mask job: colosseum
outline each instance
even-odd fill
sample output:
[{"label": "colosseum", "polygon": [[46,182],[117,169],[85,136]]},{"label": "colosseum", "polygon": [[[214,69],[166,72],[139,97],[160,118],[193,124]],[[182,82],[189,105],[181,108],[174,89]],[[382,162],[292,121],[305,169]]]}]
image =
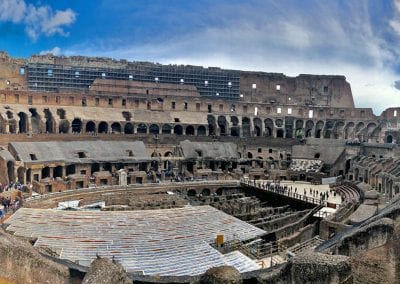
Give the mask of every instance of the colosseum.
[{"label": "colosseum", "polygon": [[370,108],[355,108],[350,84],[344,76],[301,74],[293,78],[280,73],[255,72],[185,65],[168,65],[93,57],[73,56],[34,55],[27,59],[13,58],[3,51],[0,55],[0,147],[1,231],[0,252],[4,267],[0,272],[0,283],[98,283],[400,283],[400,147],[400,108],[388,108],[377,117]]}]

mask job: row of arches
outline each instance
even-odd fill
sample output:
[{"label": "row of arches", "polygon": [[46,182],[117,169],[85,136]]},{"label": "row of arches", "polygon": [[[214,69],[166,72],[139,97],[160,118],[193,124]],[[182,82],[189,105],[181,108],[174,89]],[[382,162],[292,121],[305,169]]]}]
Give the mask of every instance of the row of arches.
[{"label": "row of arches", "polygon": [[[145,134],[161,134],[192,135],[207,135],[207,130],[205,126],[201,125],[196,127],[192,125],[183,126],[179,124],[174,125],[166,124],[161,125],[140,123],[136,124],[130,122],[122,124],[118,122],[113,122],[110,126],[108,122],[102,121],[96,125],[95,121],[87,121],[84,125],[80,119],[74,119],[71,124],[71,131],[74,133],[83,133],[81,132],[90,133],[113,133],[117,134],[121,133],[130,134],[138,133]],[[59,133],[68,133],[70,126],[68,121],[60,121]]]},{"label": "row of arches", "polygon": [[61,109],[57,110],[57,114],[60,119],[56,122],[51,112],[46,108],[41,115],[35,108],[30,108],[29,113],[19,112],[16,119],[12,111],[6,111],[6,122],[1,125],[7,125],[8,129],[2,129],[2,132],[17,133],[26,133],[31,130],[34,133],[46,132],[51,133],[122,133],[129,134],[138,133],[161,134],[194,135],[225,135],[246,137],[257,136],[291,138],[313,137],[317,138],[350,139],[358,138],[363,141],[369,139],[378,140],[381,131],[376,122],[371,122],[367,123],[363,122],[347,122],[340,120],[324,120],[315,121],[311,119],[277,118],[276,119],[268,118],[263,119],[259,117],[217,116],[210,114],[207,117],[207,124],[198,126],[191,125],[171,124],[149,124],[137,122],[110,122],[102,121],[98,122],[93,120],[84,123],[80,118],[76,118],[71,121],[66,119],[65,112]]}]

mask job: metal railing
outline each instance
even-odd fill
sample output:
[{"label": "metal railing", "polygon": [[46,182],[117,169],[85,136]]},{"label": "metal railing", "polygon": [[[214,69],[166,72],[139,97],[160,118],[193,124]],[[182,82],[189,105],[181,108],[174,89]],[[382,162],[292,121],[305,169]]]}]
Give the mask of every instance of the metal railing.
[{"label": "metal railing", "polygon": [[321,198],[317,198],[311,197],[306,194],[300,194],[292,191],[275,185],[276,186],[270,186],[265,183],[256,183],[258,182],[242,179],[241,178],[240,182],[242,186],[253,187],[270,192],[278,194],[285,196],[302,201],[316,205],[324,205],[325,201]]}]

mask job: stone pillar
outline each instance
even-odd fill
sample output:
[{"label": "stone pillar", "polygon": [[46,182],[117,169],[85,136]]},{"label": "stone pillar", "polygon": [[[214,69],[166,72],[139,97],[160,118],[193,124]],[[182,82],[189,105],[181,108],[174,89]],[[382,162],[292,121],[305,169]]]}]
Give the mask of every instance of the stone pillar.
[{"label": "stone pillar", "polygon": [[122,169],[118,171],[119,177],[119,185],[122,186],[126,186],[127,184],[127,173],[125,169]]},{"label": "stone pillar", "polygon": [[250,122],[249,120],[250,128],[250,137],[254,137],[255,136],[254,129],[254,123],[252,118],[249,118]]},{"label": "stone pillar", "polygon": [[64,165],[62,168],[62,177],[65,177],[66,175],[66,168]]}]

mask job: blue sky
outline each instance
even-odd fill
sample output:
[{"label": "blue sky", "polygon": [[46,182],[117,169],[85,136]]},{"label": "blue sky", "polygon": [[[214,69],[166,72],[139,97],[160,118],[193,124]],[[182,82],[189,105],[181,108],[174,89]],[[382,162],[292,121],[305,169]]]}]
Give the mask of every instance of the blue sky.
[{"label": "blue sky", "polygon": [[103,56],[133,60],[221,67],[225,68],[285,73],[291,77],[301,73],[316,74],[344,74],[351,83],[356,107],[372,107],[376,115],[388,107],[400,106],[400,0],[301,0],[220,0],[95,0],[0,0],[0,48],[17,57],[28,57],[33,54],[51,52],[58,55],[76,55]]}]

